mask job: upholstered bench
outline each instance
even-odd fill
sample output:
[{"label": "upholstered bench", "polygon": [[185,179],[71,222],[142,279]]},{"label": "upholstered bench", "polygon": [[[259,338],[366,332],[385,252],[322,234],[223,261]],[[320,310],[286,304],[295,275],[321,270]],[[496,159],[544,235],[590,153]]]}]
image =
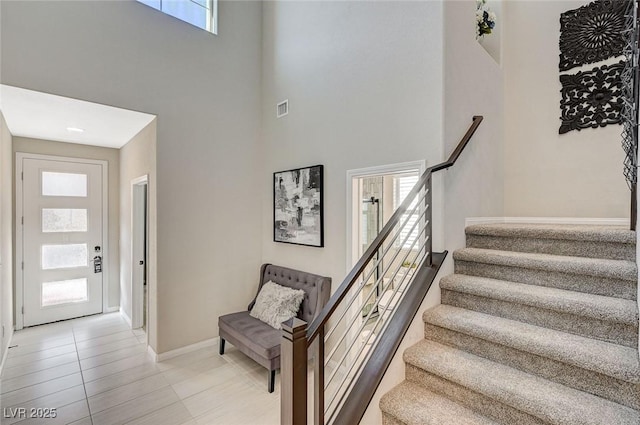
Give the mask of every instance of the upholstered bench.
[{"label": "upholstered bench", "polygon": [[265,264],[261,266],[259,285],[256,295],[246,311],[220,316],[218,321],[220,341],[219,350],[221,355],[224,355],[225,341],[228,341],[243,353],[261,365],[269,370],[268,387],[269,392],[274,392],[275,373],[280,367],[280,353],[281,331],[251,316],[250,312],[263,285],[270,281],[290,288],[303,290],[305,294],[297,316],[308,323],[312,322],[329,300],[331,289],[331,278],[270,264]]}]

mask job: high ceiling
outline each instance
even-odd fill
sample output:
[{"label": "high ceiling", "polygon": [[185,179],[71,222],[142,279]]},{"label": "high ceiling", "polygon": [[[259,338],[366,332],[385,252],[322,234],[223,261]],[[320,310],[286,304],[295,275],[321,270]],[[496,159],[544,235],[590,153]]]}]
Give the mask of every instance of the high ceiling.
[{"label": "high ceiling", "polygon": [[153,115],[99,104],[0,84],[0,107],[12,135],[16,136],[113,148],[121,148],[154,119]]}]

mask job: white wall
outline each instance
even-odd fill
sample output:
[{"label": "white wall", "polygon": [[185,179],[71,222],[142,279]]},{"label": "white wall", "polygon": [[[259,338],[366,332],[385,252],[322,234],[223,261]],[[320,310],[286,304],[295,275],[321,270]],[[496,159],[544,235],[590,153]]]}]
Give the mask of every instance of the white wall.
[{"label": "white wall", "polygon": [[[334,291],[346,274],[346,174],[346,170],[425,159],[430,166],[443,160],[442,140],[443,128],[443,7],[441,2],[267,2],[264,7],[263,90],[263,123],[266,152],[262,187],[265,194],[263,206],[263,260],[331,276]],[[321,249],[280,244],[272,242],[272,172],[320,163],[325,165],[325,248]],[[282,99],[290,99],[290,114],[282,119],[275,119],[275,104]],[[373,399],[370,415],[363,423],[380,423],[377,399]],[[405,376],[403,365],[393,370],[394,378]]]},{"label": "white wall", "polygon": [[12,157],[12,136],[9,131],[1,111],[0,112],[0,326],[0,364],[1,364],[10,340],[14,325],[13,298],[13,225],[12,190],[13,186]]},{"label": "white wall", "polygon": [[148,179],[148,220],[147,286],[149,302],[149,327],[147,332],[150,345],[155,346],[157,339],[157,213],[156,188],[157,184],[156,161],[156,120],[154,120],[124,146],[120,150],[120,261],[121,309],[131,320],[132,316],[132,229],[132,180],[147,175]]},{"label": "white wall", "polygon": [[18,152],[78,158],[108,161],[108,182],[109,186],[108,195],[109,230],[108,234],[109,252],[105,262],[109,268],[108,306],[113,309],[118,308],[120,304],[119,275],[118,271],[120,267],[119,238],[119,157],[118,149],[91,146],[20,137],[13,137],[13,162],[15,162],[15,153]]},{"label": "white wall", "polygon": [[560,118],[559,46],[560,14],[588,3],[587,1],[534,1],[514,0],[507,3],[506,36],[504,46],[505,90],[505,212],[507,216],[608,217],[629,217],[630,195],[624,180],[622,164],[624,154],[620,146],[622,126],[610,125],[604,128],[580,130],[559,135]]},{"label": "white wall", "polygon": [[[442,5],[438,2],[324,2],[265,2],[263,16],[263,129],[265,149],[259,187],[263,195],[262,217],[263,223],[263,260],[332,277],[334,291],[346,274],[346,170],[425,159],[432,164],[442,159]],[[273,242],[272,172],[318,164],[324,164],[324,224],[325,248],[304,247]],[[289,98],[290,114],[280,119],[275,118],[276,102]]]},{"label": "white wall", "polygon": [[219,7],[219,36],[213,35],[134,1],[1,1],[1,83],[151,113],[157,115],[158,301],[158,337],[153,349],[160,353],[217,336],[217,316],[244,308],[254,292],[261,258],[261,201],[263,194],[260,155],[261,3],[250,1],[221,1]]},{"label": "white wall", "polygon": [[381,423],[381,413],[378,406],[380,397],[404,380],[405,366],[402,357],[403,351],[424,338],[423,311],[440,303],[440,292],[438,284],[440,278],[453,273],[452,251],[465,246],[464,226],[466,217],[483,216],[502,216],[504,212],[503,177],[503,84],[502,69],[475,39],[474,25],[475,1],[445,0],[443,13],[444,55],[438,63],[444,67],[444,157],[448,157],[469,127],[473,115],[484,115],[483,122],[453,168],[438,173],[435,178],[443,184],[442,190],[434,189],[434,204],[444,203],[443,219],[434,219],[434,227],[444,229],[444,248],[450,251],[447,259],[420,308],[390,366],[360,423],[365,424]]}]

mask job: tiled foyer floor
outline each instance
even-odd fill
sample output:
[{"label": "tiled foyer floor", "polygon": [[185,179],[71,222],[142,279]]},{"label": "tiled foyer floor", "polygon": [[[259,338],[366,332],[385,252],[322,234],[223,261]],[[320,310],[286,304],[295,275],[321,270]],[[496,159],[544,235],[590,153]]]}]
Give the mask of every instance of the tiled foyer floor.
[{"label": "tiled foyer floor", "polygon": [[[155,425],[226,425],[279,424],[279,381],[273,394],[266,392],[267,371],[227,344],[226,355],[218,356],[217,347],[209,347],[162,362],[154,363],[148,355],[142,331],[131,331],[119,313],[110,313],[26,329],[15,333],[7,360],[0,382],[0,423],[8,425],[16,423],[21,425],[34,424],[114,425],[118,424]],[[56,419],[32,419],[6,418],[15,407],[34,408],[57,408]]]}]

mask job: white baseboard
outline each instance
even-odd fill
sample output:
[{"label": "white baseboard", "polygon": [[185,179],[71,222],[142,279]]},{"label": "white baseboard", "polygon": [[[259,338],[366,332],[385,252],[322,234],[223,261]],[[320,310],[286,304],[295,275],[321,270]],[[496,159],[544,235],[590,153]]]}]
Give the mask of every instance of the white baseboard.
[{"label": "white baseboard", "polygon": [[564,224],[587,225],[604,225],[627,226],[629,225],[629,219],[625,218],[585,218],[563,217],[470,217],[465,220],[465,227],[473,225],[482,224],[509,223],[507,224]]},{"label": "white baseboard", "polygon": [[104,313],[111,313],[121,311],[121,308],[118,306],[114,307],[109,307],[104,310]]},{"label": "white baseboard", "polygon": [[14,331],[11,327],[10,331],[9,336],[7,340],[7,346],[5,347],[5,351],[0,362],[0,374],[1,376],[8,355],[9,347],[11,346],[12,340],[14,333]]},{"label": "white baseboard", "polygon": [[155,357],[156,361],[164,361],[178,356],[198,350],[203,348],[217,345],[220,337],[215,337],[210,339],[209,339],[193,344],[169,351],[163,353],[157,354],[154,351],[153,354]]},{"label": "white baseboard", "polygon": [[505,217],[471,217],[465,219],[465,228],[472,225],[487,224],[498,224],[505,223]]},{"label": "white baseboard", "polygon": [[158,361],[158,356],[157,354],[150,345],[147,345],[147,352],[150,357],[151,357],[153,361],[157,363]]},{"label": "white baseboard", "polygon": [[132,321],[131,319],[122,308],[119,308],[119,310],[122,316],[129,326],[131,329],[132,327]]}]

